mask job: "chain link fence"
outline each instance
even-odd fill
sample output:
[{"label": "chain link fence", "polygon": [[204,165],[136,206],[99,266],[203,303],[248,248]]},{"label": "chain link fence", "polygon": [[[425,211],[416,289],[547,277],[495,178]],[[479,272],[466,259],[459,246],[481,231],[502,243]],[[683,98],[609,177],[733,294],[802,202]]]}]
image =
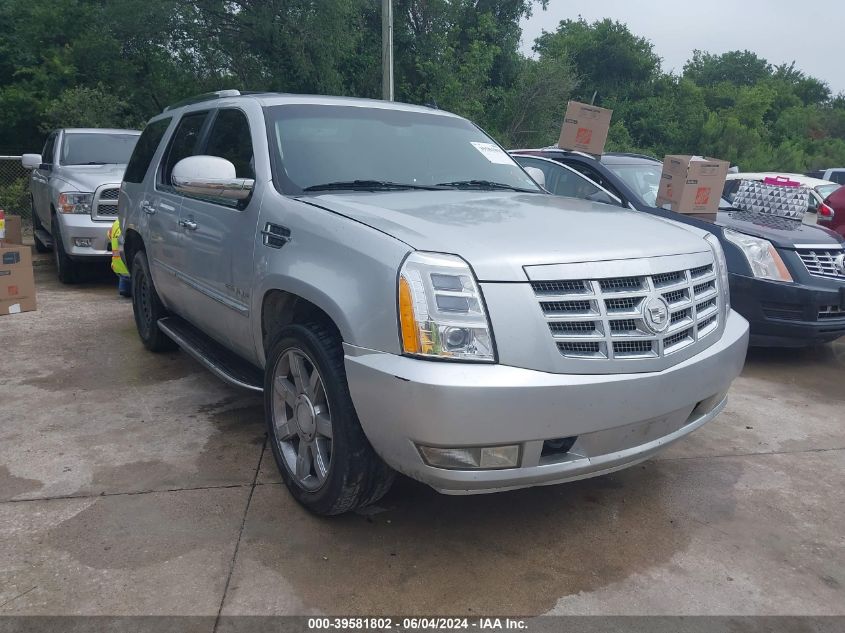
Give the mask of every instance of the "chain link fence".
[{"label": "chain link fence", "polygon": [[30,172],[22,167],[21,156],[0,155],[0,208],[8,214],[18,215],[25,219],[29,219],[31,210],[29,186],[30,178]]}]

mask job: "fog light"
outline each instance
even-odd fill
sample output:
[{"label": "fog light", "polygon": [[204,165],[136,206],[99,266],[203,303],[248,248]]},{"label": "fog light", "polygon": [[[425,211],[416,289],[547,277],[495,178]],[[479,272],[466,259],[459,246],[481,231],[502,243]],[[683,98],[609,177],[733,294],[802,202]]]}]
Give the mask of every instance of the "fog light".
[{"label": "fog light", "polygon": [[93,243],[93,238],[73,238],[74,246],[79,247],[91,247]]},{"label": "fog light", "polygon": [[442,448],[419,446],[418,448],[424,460],[428,465],[441,468],[456,469],[494,469],[513,468],[518,466],[519,458],[519,445],[509,445],[507,446],[479,447],[461,448]]}]

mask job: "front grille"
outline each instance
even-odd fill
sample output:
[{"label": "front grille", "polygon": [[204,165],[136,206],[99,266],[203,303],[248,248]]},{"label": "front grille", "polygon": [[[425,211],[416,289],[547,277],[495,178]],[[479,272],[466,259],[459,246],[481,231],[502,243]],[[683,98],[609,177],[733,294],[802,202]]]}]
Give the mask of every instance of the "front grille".
[{"label": "front grille", "polygon": [[115,185],[103,185],[95,193],[92,206],[91,216],[94,221],[106,221],[113,222],[118,214],[118,208],[119,186]]},{"label": "front grille", "polygon": [[845,318],[845,307],[831,305],[829,306],[823,306],[818,313],[818,319],[820,320]]},{"label": "front grille", "polygon": [[845,250],[840,248],[818,249],[803,248],[797,250],[798,255],[809,273],[814,276],[839,279],[845,279],[845,263],[838,259],[845,254]]},{"label": "front grille", "polygon": [[632,359],[659,358],[686,348],[717,331],[721,317],[716,270],[712,263],[692,268],[632,277],[611,277],[600,279],[575,279],[532,281],[532,286],[554,342],[560,354],[568,358],[603,359]]}]

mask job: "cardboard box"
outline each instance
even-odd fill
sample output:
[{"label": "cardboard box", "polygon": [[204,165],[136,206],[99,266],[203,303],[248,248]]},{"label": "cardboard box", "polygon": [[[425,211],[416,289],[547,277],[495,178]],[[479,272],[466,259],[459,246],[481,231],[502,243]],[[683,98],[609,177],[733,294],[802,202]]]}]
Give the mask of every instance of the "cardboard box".
[{"label": "cardboard box", "polygon": [[31,250],[29,246],[9,246],[0,248],[0,316],[37,310]]},{"label": "cardboard box", "polygon": [[726,161],[698,156],[666,155],[664,162],[657,198],[657,206],[662,207],[666,205],[673,211],[685,214],[715,214],[718,209],[730,163]]},{"label": "cardboard box", "polygon": [[20,217],[6,214],[5,219],[5,239],[0,239],[0,245],[13,244],[18,245],[22,244],[22,230],[21,219]]},{"label": "cardboard box", "polygon": [[568,104],[558,143],[558,147],[569,150],[580,151],[595,155],[602,155],[608,134],[612,115],[612,110],[573,101],[569,101]]}]

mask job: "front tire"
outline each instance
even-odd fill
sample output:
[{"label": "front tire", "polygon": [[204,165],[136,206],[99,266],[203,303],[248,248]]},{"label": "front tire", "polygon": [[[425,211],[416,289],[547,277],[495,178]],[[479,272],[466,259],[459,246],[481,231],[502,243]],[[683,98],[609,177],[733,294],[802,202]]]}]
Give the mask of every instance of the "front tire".
[{"label": "front tire", "polygon": [[153,352],[169,351],[177,348],[176,344],[159,329],[158,320],[168,315],[155,289],[150,272],[146,255],[143,250],[139,250],[134,257],[131,270],[133,311],[138,332],[144,347]]},{"label": "front tire", "polygon": [[333,329],[322,323],[289,325],[279,332],[269,344],[264,387],[265,411],[269,439],[276,463],[289,491],[300,504],[318,515],[336,515],[377,502],[389,489],[395,474],[376,454],[363,432],[350,396],[346,379],[341,340]]},{"label": "front tire", "polygon": [[79,265],[68,256],[65,249],[61,232],[61,228],[57,218],[54,217],[52,229],[54,244],[54,251],[58,277],[60,281],[65,284],[73,284],[78,280]]}]

